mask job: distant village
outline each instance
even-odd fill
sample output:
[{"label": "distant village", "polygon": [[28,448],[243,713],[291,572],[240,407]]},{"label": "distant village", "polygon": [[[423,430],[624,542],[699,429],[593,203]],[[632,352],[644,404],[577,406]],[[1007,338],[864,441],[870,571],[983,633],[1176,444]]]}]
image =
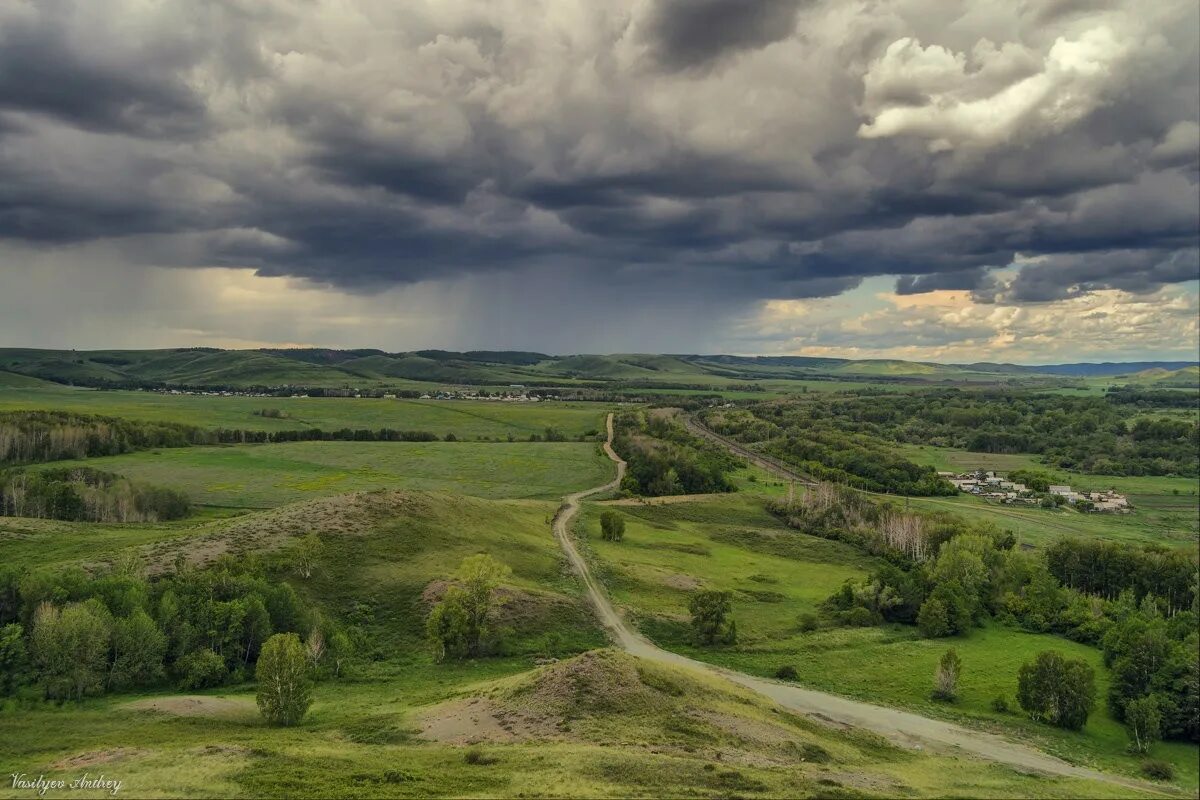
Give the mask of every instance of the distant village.
[{"label": "distant village", "polygon": [[975,495],[985,499],[1007,504],[1021,504],[1049,506],[1070,505],[1082,511],[1092,511],[1110,513],[1121,513],[1133,510],[1127,498],[1112,490],[1101,492],[1076,492],[1068,485],[1048,485],[1045,492],[1036,491],[1021,483],[1005,479],[993,471],[979,470],[965,473],[939,472],[938,475],[953,484],[962,492]]}]

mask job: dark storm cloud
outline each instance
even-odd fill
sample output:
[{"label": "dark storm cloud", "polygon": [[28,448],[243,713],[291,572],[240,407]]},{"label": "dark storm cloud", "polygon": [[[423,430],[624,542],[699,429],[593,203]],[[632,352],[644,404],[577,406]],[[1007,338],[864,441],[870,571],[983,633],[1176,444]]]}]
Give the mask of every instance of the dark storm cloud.
[{"label": "dark storm cloud", "polygon": [[1171,252],[1151,251],[1118,251],[1048,257],[1039,263],[1023,267],[1009,287],[1010,299],[1019,302],[1041,302],[1065,299],[1101,289],[1117,289],[1137,294],[1153,293],[1167,283],[1200,280],[1200,250],[1188,249]]},{"label": "dark storm cloud", "polygon": [[53,1],[49,3],[0,9],[0,109],[48,115],[80,128],[106,132],[122,132],[148,136],[168,136],[195,133],[204,125],[205,99],[186,85],[175,72],[185,66],[186,51],[148,46],[131,37],[105,41],[102,31],[73,31],[68,6]]},{"label": "dark storm cloud", "polygon": [[[103,10],[86,3],[5,4],[0,0],[0,237],[47,244],[121,239],[130,258],[175,266],[232,265],[357,289],[539,267],[588,287],[630,275],[663,292],[684,283],[723,302],[838,295],[875,275],[898,275],[901,295],[956,288],[1031,303],[1113,287],[1137,293],[1193,278],[1196,241],[1197,44],[1186,29],[1198,16],[1191,3],[1164,3],[1152,13],[1111,3],[1103,14],[1086,3],[1041,3],[1008,10],[1004,26],[948,29],[936,6],[880,4],[879,13],[848,21],[839,5],[776,0],[655,0],[649,3],[555,4],[522,17],[484,4],[365,5],[357,12],[310,2],[125,5]],[[1027,264],[1009,288],[992,286],[988,274],[1015,261]],[[1004,47],[974,46],[988,36]]]},{"label": "dark storm cloud", "polygon": [[799,0],[657,0],[644,32],[657,60],[668,69],[686,69],[710,64],[729,52],[760,47],[785,38],[792,34]]}]

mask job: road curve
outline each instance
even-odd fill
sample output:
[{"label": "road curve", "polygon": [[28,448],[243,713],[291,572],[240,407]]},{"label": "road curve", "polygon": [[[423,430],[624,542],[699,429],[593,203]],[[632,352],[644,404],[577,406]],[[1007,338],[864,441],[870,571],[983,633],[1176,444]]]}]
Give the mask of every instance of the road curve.
[{"label": "road curve", "polygon": [[573,568],[583,581],[588,598],[601,622],[618,645],[632,655],[672,665],[714,673],[767,697],[779,705],[795,712],[874,732],[901,746],[928,747],[938,751],[953,751],[1024,770],[1062,776],[1103,781],[1156,794],[1165,794],[1161,788],[1123,777],[1073,765],[1031,747],[1013,742],[998,736],[901,710],[878,706],[830,694],[757,677],[702,662],[659,648],[625,623],[594,578],[570,533],[570,525],[585,498],[617,488],[625,474],[626,464],[613,449],[613,416],[610,412],[606,420],[607,438],[603,446],[608,457],[616,463],[617,471],[615,479],[601,486],[567,495],[553,520],[553,532]]}]

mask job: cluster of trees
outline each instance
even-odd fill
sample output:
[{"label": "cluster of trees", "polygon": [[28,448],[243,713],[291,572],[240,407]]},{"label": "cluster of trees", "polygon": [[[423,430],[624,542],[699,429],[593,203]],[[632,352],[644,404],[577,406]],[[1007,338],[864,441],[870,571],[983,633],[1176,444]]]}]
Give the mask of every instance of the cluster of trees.
[{"label": "cluster of trees", "polygon": [[1139,603],[1147,594],[1158,598],[1170,614],[1189,609],[1196,603],[1196,579],[1197,561],[1194,552],[1150,546],[1138,548],[1112,541],[1079,539],[1068,537],[1056,541],[1045,550],[1045,560],[1050,573],[1062,586],[1113,601],[1123,592],[1130,591]]},{"label": "cluster of trees", "polygon": [[[1049,632],[1104,649],[1105,661],[1114,671],[1108,703],[1117,717],[1124,720],[1127,706],[1132,703],[1142,739],[1145,735],[1197,740],[1197,716],[1200,712],[1200,638],[1197,633],[1198,571],[1196,553],[1062,540],[1041,554],[1014,550],[1012,535],[993,529],[968,529],[965,525],[947,538],[938,535],[927,540],[924,560],[894,548],[886,552],[891,561],[860,582],[848,582],[824,603],[825,613],[842,624],[869,625],[887,622],[916,625],[927,638],[963,635],[990,618],[1037,632]],[[1022,707],[1055,723],[1071,727],[1077,717],[1060,710],[1052,714],[1035,710],[1061,702],[1039,688]],[[1049,675],[1056,666],[1043,664],[1035,670]],[[1158,718],[1159,728],[1148,724]],[[839,537],[857,543],[862,539]]]},{"label": "cluster of trees", "polygon": [[197,427],[182,424],[141,422],[110,417],[58,411],[0,411],[0,464],[20,464],[113,455],[144,449],[163,447],[176,447],[210,442],[211,434]]},{"label": "cluster of trees", "polygon": [[646,496],[725,492],[734,491],[735,487],[727,476],[729,472],[741,466],[742,462],[725,449],[692,435],[676,420],[669,409],[638,409],[619,413],[614,420],[614,448],[627,463],[628,467],[621,488],[630,493]]},{"label": "cluster of trees", "polygon": [[623,516],[616,512],[610,509],[606,509],[601,514],[600,519],[602,540],[618,542],[623,540],[625,529],[625,521]]},{"label": "cluster of trees", "polygon": [[846,542],[867,552],[906,566],[922,562],[935,555],[941,544],[961,534],[972,532],[998,535],[994,526],[986,523],[972,523],[950,514],[936,513],[913,514],[900,511],[888,503],[876,503],[868,496],[839,484],[819,483],[811,487],[800,497],[792,501],[774,500],[768,502],[768,510],[783,519],[788,526],[819,537]]},{"label": "cluster of trees", "polygon": [[[1138,408],[1101,397],[1076,397],[1003,390],[977,391],[942,389],[891,395],[881,404],[876,393],[858,392],[834,395],[802,394],[783,401],[752,403],[745,412],[711,411],[707,421],[716,430],[750,441],[772,440],[772,448],[782,456],[835,468],[882,484],[879,467],[846,454],[840,463],[826,451],[839,447],[887,453],[878,443],[888,441],[962,448],[978,452],[1040,454],[1047,464],[1096,474],[1197,476],[1200,472],[1200,427],[1193,421],[1165,418],[1135,418]],[[808,443],[798,447],[787,443],[791,437]]]},{"label": "cluster of trees", "polygon": [[947,496],[958,492],[953,485],[938,477],[935,468],[918,465],[896,454],[895,449],[877,438],[841,429],[827,421],[820,422],[785,410],[785,406],[773,402],[753,406],[751,411],[722,409],[705,414],[705,423],[715,431],[747,443],[758,443],[761,450],[793,465],[801,471],[820,480],[841,483],[868,491],[917,496]]},{"label": "cluster of trees", "polygon": [[133,482],[119,475],[83,467],[37,469],[14,469],[0,472],[0,516],[16,516],[92,522],[155,522],[182,518],[189,513],[190,503],[186,494],[174,489]]},{"label": "cluster of trees", "polygon": [[433,648],[436,660],[441,661],[448,657],[459,659],[473,658],[488,654],[499,644],[499,633],[494,626],[494,612],[504,599],[495,591],[512,571],[508,566],[485,554],[480,554],[464,559],[455,575],[455,580],[447,588],[441,600],[432,607],[426,622],[426,634]]},{"label": "cluster of trees", "polygon": [[0,673],[6,693],[33,682],[47,699],[68,700],[111,691],[159,686],[171,682],[183,689],[196,689],[245,680],[252,675],[266,643],[276,634],[303,635],[307,669],[314,674],[337,674],[354,647],[351,634],[333,626],[303,604],[291,585],[271,578],[254,559],[227,559],[203,571],[178,565],[175,572],[151,581],[142,576],[135,563],[124,564],[103,575],[90,575],[79,568],[34,572],[8,567],[0,568]]},{"label": "cluster of trees", "polygon": [[1123,387],[1111,388],[1105,393],[1105,399],[1112,403],[1134,405],[1140,408],[1181,408],[1194,409],[1198,405],[1195,393],[1175,391],[1168,389],[1147,389],[1128,385]]},{"label": "cluster of trees", "polygon": [[1043,651],[1032,661],[1021,666],[1018,675],[1018,703],[1033,720],[1072,730],[1082,730],[1095,705],[1096,695],[1094,670],[1085,662],[1078,659],[1067,659],[1055,651]]},{"label": "cluster of trees", "polygon": [[1113,621],[1101,639],[1104,661],[1112,673],[1107,703],[1114,716],[1126,723],[1134,750],[1144,753],[1152,742],[1160,738],[1200,741],[1200,665],[1198,655],[1197,615],[1190,612],[1165,617],[1150,595],[1136,606],[1128,593],[1109,607],[1109,616]]}]

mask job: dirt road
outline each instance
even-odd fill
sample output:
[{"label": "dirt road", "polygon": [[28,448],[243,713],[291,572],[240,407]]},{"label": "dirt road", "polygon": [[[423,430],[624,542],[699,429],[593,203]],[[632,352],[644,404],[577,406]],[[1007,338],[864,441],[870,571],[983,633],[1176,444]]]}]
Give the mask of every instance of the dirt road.
[{"label": "dirt road", "polygon": [[792,711],[874,732],[901,746],[959,753],[1007,765],[1021,770],[1103,781],[1154,794],[1165,794],[1160,788],[1129,779],[1073,765],[1038,750],[997,736],[900,710],[878,706],[796,686],[764,679],[697,661],[659,648],[626,624],[595,580],[570,533],[570,525],[585,498],[617,488],[624,474],[626,465],[611,447],[613,436],[613,416],[607,417],[607,439],[603,449],[617,465],[616,479],[604,485],[568,495],[553,520],[553,531],[572,566],[582,579],[589,599],[599,619],[618,645],[633,655],[668,664],[712,672],[761,694]]}]

